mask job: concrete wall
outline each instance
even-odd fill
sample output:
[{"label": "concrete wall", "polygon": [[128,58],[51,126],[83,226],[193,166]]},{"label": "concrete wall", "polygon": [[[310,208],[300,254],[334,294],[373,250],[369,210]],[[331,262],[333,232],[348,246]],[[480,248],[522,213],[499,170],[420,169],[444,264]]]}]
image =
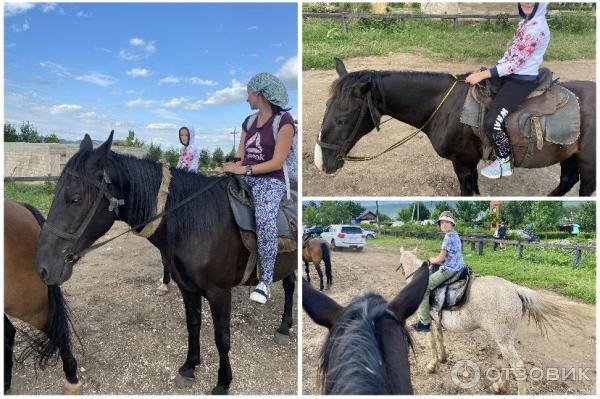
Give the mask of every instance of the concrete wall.
[{"label": "concrete wall", "polygon": [[[68,160],[79,150],[79,144],[57,144],[35,143],[10,143],[4,143],[4,175],[8,177],[55,176],[59,176]],[[147,150],[142,148],[113,146],[112,150],[121,154],[128,154],[141,157],[147,155]]]},{"label": "concrete wall", "polygon": [[494,15],[502,13],[514,14],[518,13],[516,3],[473,3],[451,2],[446,3],[438,2],[428,2],[426,3],[422,3],[421,7],[422,11],[428,14],[461,14],[465,15],[472,14]]}]

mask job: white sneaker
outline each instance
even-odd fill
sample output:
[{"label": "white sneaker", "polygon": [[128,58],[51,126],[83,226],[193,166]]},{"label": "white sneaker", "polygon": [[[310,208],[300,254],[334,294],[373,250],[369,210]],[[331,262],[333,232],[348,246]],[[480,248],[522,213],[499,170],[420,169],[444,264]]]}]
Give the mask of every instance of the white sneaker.
[{"label": "white sneaker", "polygon": [[250,296],[250,300],[256,302],[260,304],[265,304],[270,296],[270,292],[269,288],[264,282],[260,282],[253,291]]}]

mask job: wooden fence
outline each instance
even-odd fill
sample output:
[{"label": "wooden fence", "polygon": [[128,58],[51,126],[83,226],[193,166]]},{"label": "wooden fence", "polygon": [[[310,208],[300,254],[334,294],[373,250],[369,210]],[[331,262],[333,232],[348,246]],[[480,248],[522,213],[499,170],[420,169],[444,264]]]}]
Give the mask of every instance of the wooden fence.
[{"label": "wooden fence", "polygon": [[[573,251],[573,266],[579,266],[583,259],[583,251],[596,252],[596,246],[569,244],[558,244],[534,242],[492,238],[488,236],[470,234],[460,235],[461,240],[464,244],[469,243],[472,251],[476,252],[478,256],[483,256],[484,243],[493,244],[511,245],[516,247],[517,258],[522,258],[525,247],[529,247],[541,249],[556,249]],[[408,232],[383,230],[378,233],[384,235],[392,235],[396,237],[406,237],[425,238],[429,239],[442,237],[444,233],[430,232],[417,232],[419,231]]]},{"label": "wooden fence", "polygon": [[467,19],[471,20],[484,19],[489,22],[492,20],[519,19],[519,15],[509,14],[497,14],[493,15],[479,14],[466,15],[450,14],[380,14],[358,13],[327,13],[303,12],[303,18],[339,19],[340,19],[342,33],[347,33],[348,25],[348,21],[352,19],[369,19],[392,20],[401,20],[402,28],[405,29],[406,20],[411,19],[431,19],[452,20],[454,29],[458,29],[459,25],[459,19]]}]

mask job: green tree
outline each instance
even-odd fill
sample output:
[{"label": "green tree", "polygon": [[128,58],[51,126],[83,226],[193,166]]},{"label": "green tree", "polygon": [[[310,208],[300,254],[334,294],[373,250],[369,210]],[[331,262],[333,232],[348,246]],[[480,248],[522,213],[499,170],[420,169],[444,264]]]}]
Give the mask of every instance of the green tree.
[{"label": "green tree", "polygon": [[44,138],[44,143],[60,143],[60,141],[58,137],[55,133],[53,133],[45,137]]},{"label": "green tree", "polygon": [[431,213],[430,218],[434,220],[438,219],[441,212],[446,211],[453,211],[453,208],[448,202],[444,201],[440,201],[438,202],[437,202],[434,209]]},{"label": "green tree", "polygon": [[379,215],[379,220],[380,224],[387,223],[392,221],[392,218],[386,214],[380,212]]},{"label": "green tree", "polygon": [[318,220],[319,212],[318,208],[314,205],[303,206],[303,224],[306,225],[311,226],[319,224],[319,218]]},{"label": "green tree", "polygon": [[229,153],[227,156],[230,160],[232,162],[236,155],[236,151],[237,152],[235,148],[233,148]]},{"label": "green tree", "polygon": [[160,146],[161,145],[155,145],[151,143],[148,149],[148,158],[157,161],[162,158],[162,150]]},{"label": "green tree", "polygon": [[400,209],[398,212],[397,219],[406,223],[411,222],[412,220],[412,206],[408,206],[410,207],[405,207]]},{"label": "green tree", "polygon": [[16,129],[16,128],[9,123],[5,123],[4,126],[4,142],[16,142],[21,141]]},{"label": "green tree", "polygon": [[454,210],[453,213],[457,221],[462,221],[468,225],[471,225],[475,220],[480,212],[489,209],[489,202],[485,201],[458,201]]},{"label": "green tree", "polygon": [[132,129],[128,131],[128,136],[126,140],[125,145],[128,147],[142,147],[144,143],[141,141],[135,138],[135,133]]},{"label": "green tree", "polygon": [[27,121],[28,122],[23,122],[20,128],[21,133],[20,136],[21,140],[28,143],[40,143],[40,137],[38,132],[31,123]]},{"label": "green tree", "polygon": [[201,168],[205,170],[208,169],[211,163],[211,156],[208,150],[203,148],[200,152],[199,159],[199,163]]},{"label": "green tree", "polygon": [[163,157],[168,161],[171,166],[175,167],[177,164],[179,160],[179,152],[174,148],[172,147],[165,151]]},{"label": "green tree", "polygon": [[507,202],[503,202],[500,209],[500,213],[501,219],[505,220],[509,227],[513,228],[522,227],[526,222],[526,217],[531,213],[533,202],[529,201],[511,201]]},{"label": "green tree", "polygon": [[219,147],[214,150],[214,151],[212,155],[212,159],[214,167],[215,166],[220,167],[223,165],[224,159],[224,154],[223,150]]},{"label": "green tree", "polygon": [[353,219],[361,213],[356,214],[356,209],[355,207],[356,203],[353,204],[349,201],[325,201],[320,204],[318,215],[318,221],[324,225],[337,224],[347,224],[351,223]]},{"label": "green tree", "polygon": [[591,201],[587,201],[579,205],[577,208],[576,207],[574,222],[580,225],[582,230],[585,231],[592,232],[596,231],[596,209],[595,202]]},{"label": "green tree", "polygon": [[531,212],[526,217],[526,222],[533,224],[535,231],[542,231],[553,230],[559,225],[562,208],[562,202],[556,201],[538,201],[532,203]]}]

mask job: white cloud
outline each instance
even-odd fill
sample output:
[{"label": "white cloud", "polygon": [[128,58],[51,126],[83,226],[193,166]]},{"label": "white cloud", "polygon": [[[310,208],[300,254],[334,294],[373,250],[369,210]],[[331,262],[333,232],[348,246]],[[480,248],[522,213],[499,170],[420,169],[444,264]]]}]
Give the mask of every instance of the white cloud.
[{"label": "white cloud", "polygon": [[90,17],[93,15],[90,13],[85,13],[84,11],[80,11],[76,13],[76,16],[79,17],[83,17],[85,18]]},{"label": "white cloud", "polygon": [[138,48],[148,54],[152,54],[156,51],[156,47],[155,46],[154,41],[146,41],[140,38],[132,38],[129,42],[131,46]]},{"label": "white cloud", "polygon": [[102,87],[106,87],[112,84],[114,84],[119,80],[109,75],[98,73],[90,73],[92,74],[83,75],[75,77],[75,80],[91,83]]},{"label": "white cloud", "polygon": [[258,28],[258,27],[254,25],[255,26],[250,26],[246,29],[250,31],[253,30],[257,30]]},{"label": "white cloud", "polygon": [[181,78],[177,77],[174,76],[174,75],[170,75],[164,78],[159,81],[159,85],[166,84],[178,84],[181,80]]},{"label": "white cloud", "polygon": [[8,49],[10,49],[16,47],[16,44],[13,42],[6,44],[5,48]]},{"label": "white cloud", "polygon": [[24,100],[28,97],[26,95],[19,93],[11,92],[6,95],[5,99],[14,102],[19,102]]},{"label": "white cloud", "polygon": [[40,62],[40,66],[44,68],[48,69],[53,73],[58,76],[72,76],[72,75],[65,67],[60,64],[52,62],[46,61],[42,62]]},{"label": "white cloud", "polygon": [[47,3],[43,5],[42,11],[43,13],[47,13],[52,11],[56,9],[57,5],[57,3]]},{"label": "white cloud", "polygon": [[163,101],[161,105],[162,107],[171,108],[175,108],[184,106],[187,103],[191,101],[192,100],[186,97],[179,97],[177,98],[172,98],[168,101]]},{"label": "white cloud", "polygon": [[128,42],[133,46],[143,46],[145,42],[144,41],[143,39],[137,38],[133,38]]},{"label": "white cloud", "polygon": [[247,93],[245,84],[241,82],[234,79],[232,82],[231,86],[216,91],[208,96],[208,97],[204,102],[205,105],[218,105],[229,104],[244,101]]},{"label": "white cloud", "polygon": [[87,124],[100,123],[105,119],[101,117],[94,111],[90,111],[88,112],[83,112],[73,115],[73,118],[77,119]]},{"label": "white cloud", "polygon": [[131,94],[136,94],[136,91],[131,89],[129,90],[128,91],[127,89],[126,94],[133,95]]},{"label": "white cloud", "polygon": [[53,115],[61,113],[64,113],[77,111],[82,109],[83,107],[79,105],[73,104],[59,104],[61,105],[57,105],[50,107],[50,113]]},{"label": "white cloud", "polygon": [[285,57],[281,56],[277,56],[279,57],[276,57],[275,62],[278,63],[283,62],[281,61],[285,60]]},{"label": "white cloud", "polygon": [[107,53],[111,53],[111,50],[101,47],[96,47],[95,49],[99,51],[101,51]]},{"label": "white cloud", "polygon": [[249,54],[249,57],[256,58],[260,57],[259,56],[259,54],[257,53],[253,53]]},{"label": "white cloud", "polygon": [[160,118],[167,119],[177,120],[181,120],[181,118],[177,116],[174,112],[164,109],[160,108],[152,111],[153,114]]},{"label": "white cloud", "polygon": [[147,129],[158,130],[175,130],[177,129],[177,125],[168,123],[154,123],[146,126]]},{"label": "white cloud", "polygon": [[236,69],[234,68],[230,68],[229,73],[231,75],[235,75],[236,73]]},{"label": "white cloud", "polygon": [[5,17],[10,17],[26,12],[35,7],[35,4],[31,3],[25,3],[7,2],[4,6],[4,13]]},{"label": "white cloud", "polygon": [[145,108],[153,106],[156,102],[157,101],[149,100],[145,100],[141,98],[137,98],[137,99],[129,101],[124,104],[126,108]]},{"label": "white cloud", "polygon": [[289,90],[297,90],[298,80],[298,62],[297,55],[288,59],[275,74],[281,79]]},{"label": "white cloud", "polygon": [[153,74],[150,70],[143,68],[134,68],[126,72],[126,74],[134,78],[143,78],[148,77]]},{"label": "white cloud", "polygon": [[185,80],[192,85],[216,86],[217,84],[218,86],[218,82],[210,80],[205,80],[198,77],[191,77]]},{"label": "white cloud", "polygon": [[126,50],[120,50],[118,55],[119,57],[120,58],[124,60],[131,61],[139,60],[142,57],[138,54],[134,54]]},{"label": "white cloud", "polygon": [[13,24],[11,27],[12,32],[17,33],[25,32],[29,30],[30,29],[30,25],[28,20],[27,20],[21,25],[19,25]]}]

